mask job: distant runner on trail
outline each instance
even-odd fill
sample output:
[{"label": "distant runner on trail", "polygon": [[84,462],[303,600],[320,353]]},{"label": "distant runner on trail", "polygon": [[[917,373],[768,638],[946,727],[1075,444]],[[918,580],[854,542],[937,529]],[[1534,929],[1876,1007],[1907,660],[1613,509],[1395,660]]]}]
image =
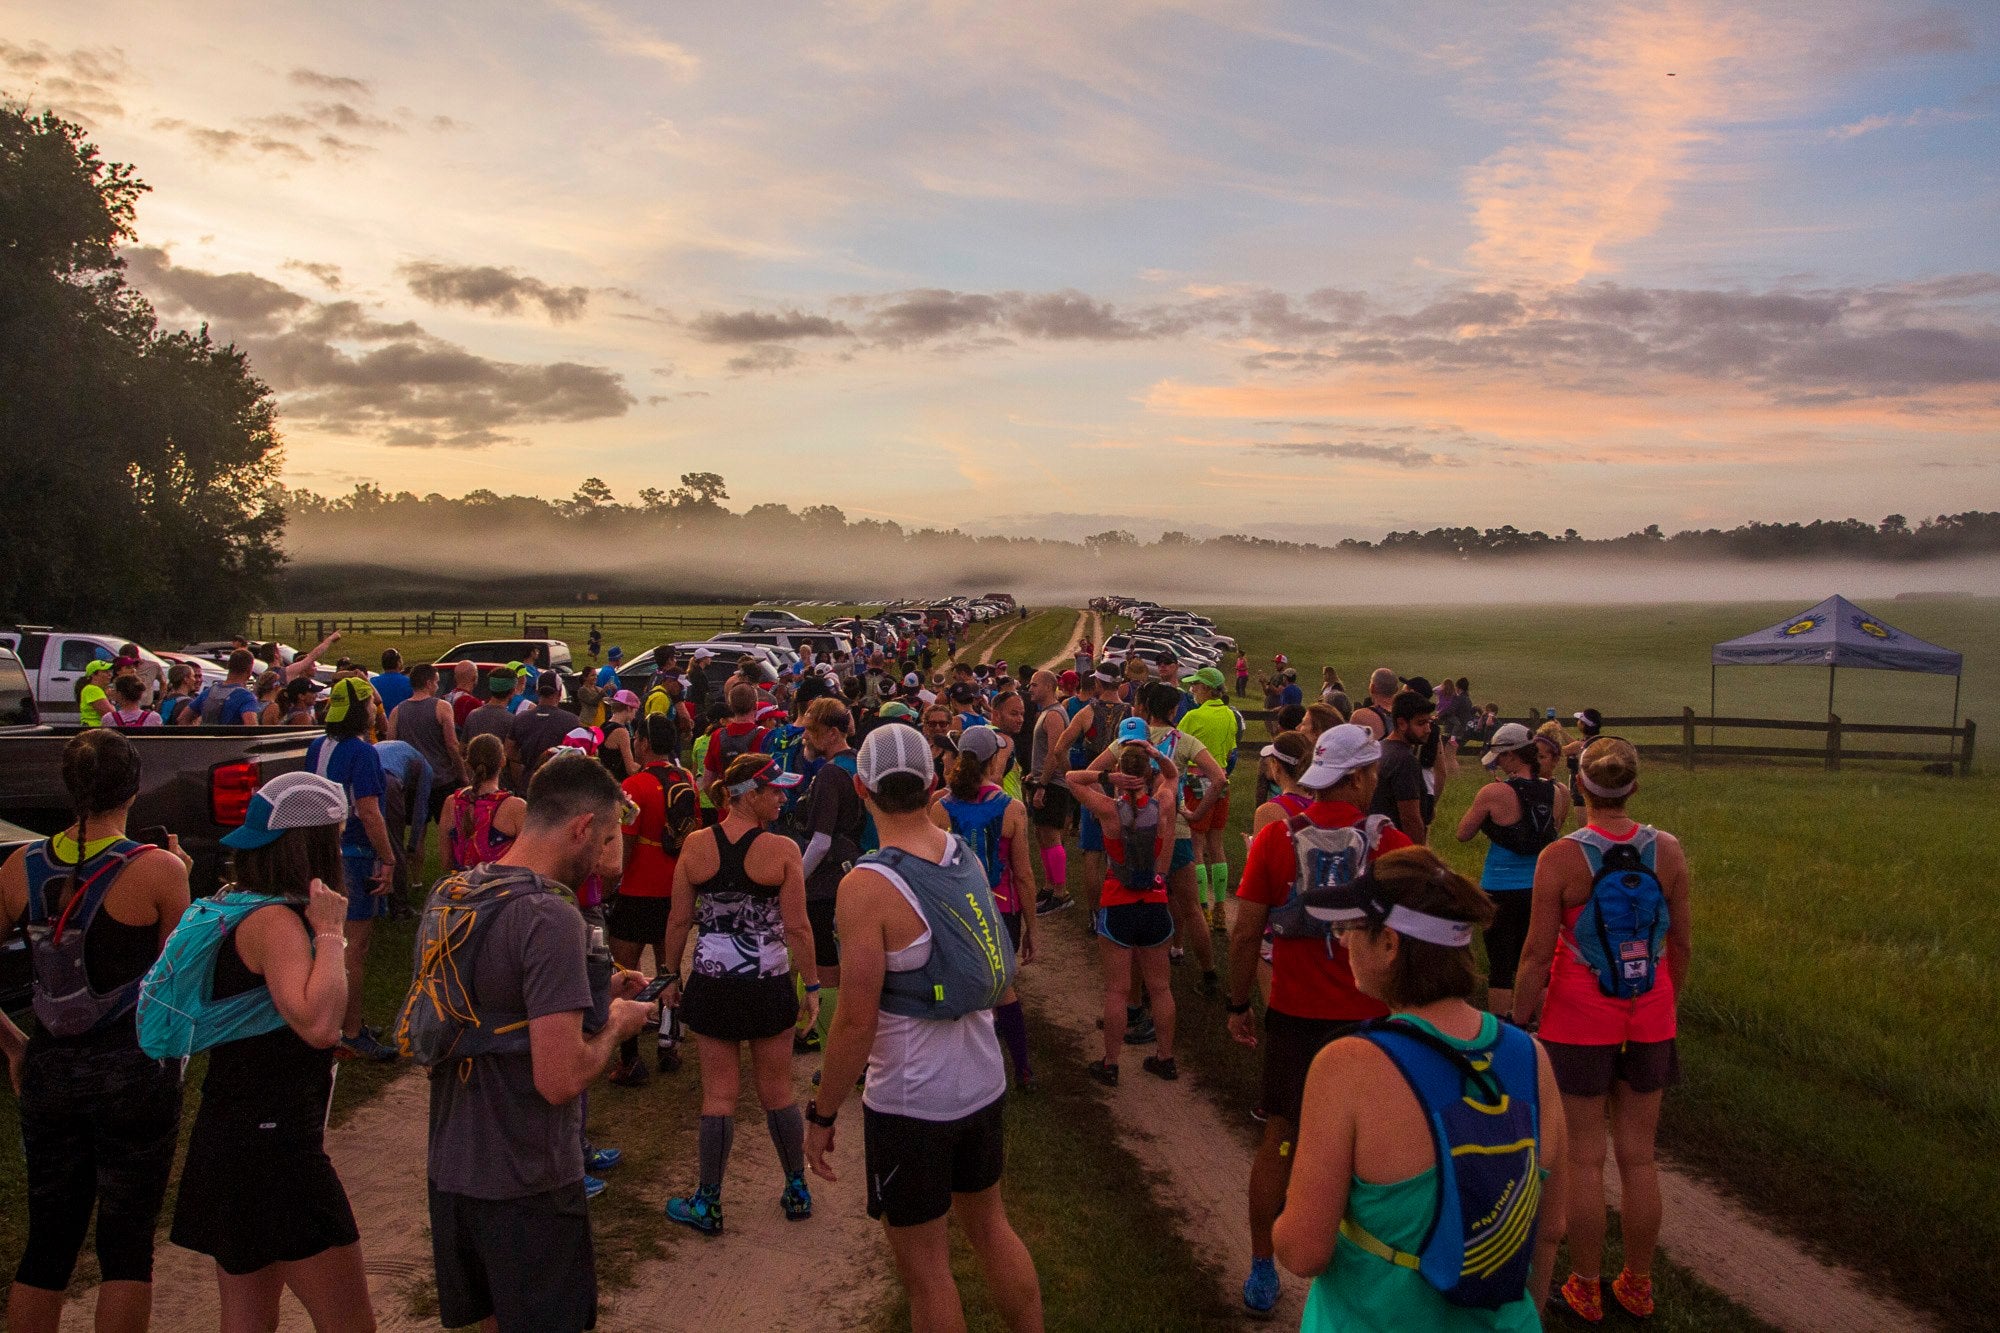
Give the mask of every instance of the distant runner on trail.
[{"label": "distant runner on trail", "polygon": [[1489,1010],[1511,1019],[1515,977],[1530,918],[1531,894],[1539,853],[1558,838],[1568,815],[1568,792],[1555,783],[1535,775],[1537,747],[1526,726],[1510,722],[1497,729],[1480,762],[1500,777],[1479,790],[1455,832],[1459,842],[1469,842],[1482,833],[1489,839],[1480,887],[1492,897],[1496,913],[1484,931],[1488,966]]},{"label": "distant runner on trail", "polygon": [[1037,709],[1031,731],[1025,788],[1035,840],[1044,868],[1044,883],[1034,908],[1038,916],[1071,906],[1067,885],[1067,851],[1062,839],[1076,804],[1060,773],[1067,767],[1066,756],[1057,743],[1070,716],[1062,688],[1065,676],[1072,691],[1078,676],[1071,670],[1061,676],[1039,669],[1030,680],[1030,697]]},{"label": "distant runner on trail", "polygon": [[1611,1284],[1612,1297],[1630,1314],[1643,1318],[1654,1312],[1650,1275],[1663,1213],[1654,1143],[1664,1090],[1678,1078],[1676,1001],[1692,960],[1688,870],[1681,846],[1672,835],[1638,823],[1627,814],[1627,802],[1638,791],[1639,757],[1634,747],[1619,738],[1600,738],[1583,751],[1578,772],[1588,817],[1586,826],[1549,846],[1538,860],[1530,925],[1514,998],[1514,1020],[1524,1026],[1540,1016],[1540,1034],[1561,1089],[1569,1136],[1568,1242],[1573,1270],[1557,1296],[1578,1317],[1591,1324],[1603,1320],[1601,1265],[1606,1223],[1602,1176],[1608,1138],[1619,1166],[1625,1268]]}]

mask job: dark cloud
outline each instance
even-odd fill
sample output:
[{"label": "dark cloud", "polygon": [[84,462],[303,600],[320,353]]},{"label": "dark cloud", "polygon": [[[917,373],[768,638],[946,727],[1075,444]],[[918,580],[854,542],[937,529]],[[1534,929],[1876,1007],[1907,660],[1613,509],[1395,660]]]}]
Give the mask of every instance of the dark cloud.
[{"label": "dark cloud", "polygon": [[310,262],[297,260],[288,260],[281,266],[286,269],[303,272],[315,278],[323,285],[332,290],[341,290],[344,281],[342,271],[339,266],[331,263]]},{"label": "dark cloud", "polygon": [[865,330],[879,341],[895,344],[932,339],[994,324],[1000,318],[1001,301],[993,296],[936,289],[920,289],[897,294],[874,308]]},{"label": "dark cloud", "polygon": [[1117,314],[1109,303],[1096,301],[1079,292],[1065,291],[1029,296],[1010,293],[1000,299],[1009,307],[1006,318],[1009,327],[1026,336],[1055,340],[1117,341],[1144,337],[1146,331],[1139,325]]},{"label": "dark cloud", "polygon": [[706,312],[691,320],[690,327],[696,336],[707,342],[723,344],[780,342],[801,339],[851,336],[852,331],[847,324],[824,316],[789,310],[775,313],[745,311],[732,313]]},{"label": "dark cloud", "polygon": [[372,84],[362,79],[325,73],[300,66],[292,70],[289,77],[293,84],[327,94],[363,98],[372,97]]},{"label": "dark cloud", "polygon": [[513,314],[530,305],[539,305],[550,320],[560,323],[581,316],[588,305],[589,289],[579,286],[560,287],[510,269],[487,266],[452,265],[431,261],[415,261],[398,266],[411,292],[432,304],[461,306]]},{"label": "dark cloud", "polygon": [[582,422],[623,415],[636,402],[620,375],[606,368],[570,362],[516,363],[487,358],[430,333],[414,321],[383,321],[356,300],[317,302],[252,273],[215,274],[176,265],[159,249],[135,248],[124,252],[134,280],[164,310],[213,322],[219,336],[234,341],[249,354],[253,371],[276,391],[284,417],[331,431],[371,435],[395,446],[473,449],[517,439],[520,428],[533,424]]},{"label": "dark cloud", "polygon": [[762,344],[750,348],[745,352],[729,359],[726,364],[729,371],[737,375],[762,372],[775,372],[790,369],[800,363],[800,355],[794,348],[780,344]]},{"label": "dark cloud", "polygon": [[0,37],[0,91],[33,107],[45,106],[86,125],[124,116],[118,90],[129,70],[123,52],[113,48],[76,48],[60,52],[40,42],[14,43]]},{"label": "dark cloud", "polygon": [[313,154],[297,142],[264,132],[254,132],[197,125],[177,118],[165,118],[153,121],[153,129],[182,132],[197,149],[212,157],[225,158],[248,152],[302,162],[313,160]]}]

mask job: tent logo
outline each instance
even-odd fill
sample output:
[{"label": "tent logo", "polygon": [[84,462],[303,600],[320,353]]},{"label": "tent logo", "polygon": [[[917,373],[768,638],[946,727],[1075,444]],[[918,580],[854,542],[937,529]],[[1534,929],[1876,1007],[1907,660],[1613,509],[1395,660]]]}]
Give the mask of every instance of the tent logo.
[{"label": "tent logo", "polygon": [[1801,619],[1785,627],[1782,632],[1785,636],[1795,636],[1807,633],[1818,627],[1819,623],[1815,618],[1809,616]]},{"label": "tent logo", "polygon": [[1886,640],[1890,639],[1894,636],[1892,631],[1878,623],[1864,617],[1855,617],[1854,624],[1859,630],[1877,639]]}]

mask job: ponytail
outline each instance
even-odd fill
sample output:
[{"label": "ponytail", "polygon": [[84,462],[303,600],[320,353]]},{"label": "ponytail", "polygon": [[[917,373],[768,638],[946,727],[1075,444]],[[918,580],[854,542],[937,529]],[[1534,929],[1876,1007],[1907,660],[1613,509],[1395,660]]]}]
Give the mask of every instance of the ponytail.
[{"label": "ponytail", "polygon": [[985,776],[989,761],[967,751],[960,751],[954,756],[948,775],[947,785],[952,795],[960,801],[976,801],[985,784]]},{"label": "ponytail", "polygon": [[67,741],[62,754],[62,780],[70,801],[77,827],[77,867],[84,861],[85,822],[89,816],[115,810],[132,800],[138,791],[141,774],[140,758],[129,740],[116,730],[100,729],[81,732]]}]

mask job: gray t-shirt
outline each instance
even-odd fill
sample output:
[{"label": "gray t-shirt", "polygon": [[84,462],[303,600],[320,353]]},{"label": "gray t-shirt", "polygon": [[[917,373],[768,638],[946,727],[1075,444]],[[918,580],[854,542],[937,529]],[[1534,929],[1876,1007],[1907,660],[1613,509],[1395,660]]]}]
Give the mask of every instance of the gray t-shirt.
[{"label": "gray t-shirt", "polygon": [[1425,793],[1420,762],[1411,746],[1393,737],[1383,740],[1378,782],[1370,810],[1370,814],[1382,814],[1394,819],[1399,815],[1398,804],[1403,801],[1421,801]]},{"label": "gray t-shirt", "polygon": [[578,715],[558,706],[538,705],[513,716],[510,733],[525,767],[532,772],[551,748],[562,744],[570,731],[582,725]]},{"label": "gray t-shirt", "polygon": [[[457,1061],[437,1068],[431,1078],[428,1179],[440,1191],[493,1200],[521,1198],[577,1183],[583,1177],[581,1098],[551,1106],[534,1086],[531,1055],[503,1054],[477,1058],[462,1081]],[[589,938],[584,920],[571,901],[552,893],[533,894],[505,908],[485,936],[471,967],[471,987],[483,1008],[538,1017],[568,1012],[589,1012],[592,1000],[586,966]]]},{"label": "gray t-shirt", "polygon": [[483,734],[494,734],[504,742],[510,736],[513,717],[504,704],[489,702],[480,706],[467,715],[462,731],[461,741],[468,745],[477,736]]}]

